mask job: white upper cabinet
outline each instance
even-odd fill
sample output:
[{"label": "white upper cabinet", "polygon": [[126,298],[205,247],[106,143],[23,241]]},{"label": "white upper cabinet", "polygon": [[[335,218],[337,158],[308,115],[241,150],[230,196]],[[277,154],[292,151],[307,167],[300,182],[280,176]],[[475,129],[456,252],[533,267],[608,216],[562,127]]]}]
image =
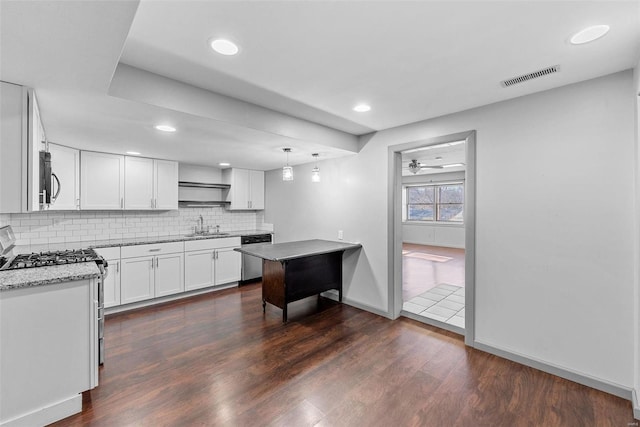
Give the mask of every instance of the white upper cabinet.
[{"label": "white upper cabinet", "polygon": [[154,207],[157,209],[178,209],[178,162],[163,160],[154,160],[154,179],[155,187],[154,191],[155,197]]},{"label": "white upper cabinet", "polygon": [[114,210],[124,209],[131,210],[178,209],[178,162],[86,151],[81,151],[80,162],[80,208],[84,210]]},{"label": "white upper cabinet", "polygon": [[260,210],[264,209],[264,172],[244,169],[231,168],[223,171],[223,182],[230,185],[227,199],[230,203],[229,210]]},{"label": "white upper cabinet", "polygon": [[32,89],[28,89],[28,102],[29,106],[28,121],[29,130],[28,137],[28,172],[29,176],[28,181],[28,190],[27,194],[29,195],[28,206],[28,211],[37,211],[41,209],[45,209],[45,205],[41,205],[40,182],[40,157],[39,152],[45,150],[46,138],[35,93]]},{"label": "white upper cabinet", "polygon": [[265,191],[264,176],[264,172],[262,171],[250,170],[249,180],[250,206],[251,209],[262,210],[264,209],[264,195]]},{"label": "white upper cabinet", "polygon": [[80,208],[79,202],[80,174],[80,151],[76,149],[51,143],[48,145],[51,156],[52,174],[56,174],[52,179],[52,196],[58,195],[54,202],[49,206],[49,210],[76,210]]},{"label": "white upper cabinet", "polygon": [[81,190],[80,205],[81,209],[106,210],[123,209],[124,205],[124,193],[125,163],[124,156],[111,154],[87,151],[81,151]]},{"label": "white upper cabinet", "polygon": [[154,193],[154,163],[153,159],[125,156],[125,182],[124,209],[146,210],[153,209]]},{"label": "white upper cabinet", "polygon": [[12,213],[34,211],[40,210],[39,197],[39,151],[44,149],[43,144],[45,137],[44,129],[42,125],[34,91],[29,88],[6,82],[0,82],[0,189],[0,213]]},{"label": "white upper cabinet", "polygon": [[125,198],[124,205],[125,209],[147,210],[152,209],[178,209],[178,162],[126,156],[125,161]]}]

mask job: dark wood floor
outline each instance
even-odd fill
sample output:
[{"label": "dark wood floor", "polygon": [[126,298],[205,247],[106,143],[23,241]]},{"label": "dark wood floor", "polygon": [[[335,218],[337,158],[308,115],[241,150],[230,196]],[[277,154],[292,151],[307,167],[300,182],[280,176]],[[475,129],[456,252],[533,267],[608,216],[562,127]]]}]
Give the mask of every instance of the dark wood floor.
[{"label": "dark wood floor", "polygon": [[418,253],[436,255],[452,258],[444,262],[431,261],[420,258],[407,256],[403,256],[403,301],[407,301],[440,284],[446,283],[464,287],[465,279],[465,249],[460,249],[426,245],[422,245],[407,243],[403,243],[403,252]]},{"label": "dark wood floor", "polygon": [[106,318],[106,362],[100,373],[100,387],[84,395],[83,413],[58,422],[57,426],[272,426],[626,426],[633,421],[630,402],[488,354],[465,347],[461,337],[403,318],[394,321],[325,299],[318,308],[316,297],[291,304],[289,324],[281,324],[281,310],[268,306],[266,315],[262,314],[259,285],[251,285]]}]

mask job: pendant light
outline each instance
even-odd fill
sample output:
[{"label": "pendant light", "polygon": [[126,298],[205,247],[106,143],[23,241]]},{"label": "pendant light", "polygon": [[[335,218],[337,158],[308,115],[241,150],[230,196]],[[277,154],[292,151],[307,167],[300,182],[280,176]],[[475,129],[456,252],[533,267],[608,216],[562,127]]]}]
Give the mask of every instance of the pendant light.
[{"label": "pendant light", "polygon": [[319,169],[317,165],[317,160],[319,156],[318,152],[311,155],[316,159],[316,164],[312,171],[312,175],[311,180],[315,183],[320,182],[320,173]]},{"label": "pendant light", "polygon": [[291,152],[291,148],[283,148],[283,150],[286,154],[287,158],[286,164],[283,168],[282,173],[282,177],[283,181],[293,181],[293,169],[289,164],[288,162],[289,158],[289,153]]}]

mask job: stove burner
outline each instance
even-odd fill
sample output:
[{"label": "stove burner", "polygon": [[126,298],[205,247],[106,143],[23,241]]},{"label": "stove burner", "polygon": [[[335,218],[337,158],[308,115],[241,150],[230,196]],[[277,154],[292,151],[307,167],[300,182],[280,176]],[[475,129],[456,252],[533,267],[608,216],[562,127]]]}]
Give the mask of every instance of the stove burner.
[{"label": "stove burner", "polygon": [[17,255],[6,269],[34,268],[35,267],[59,265],[83,262],[96,261],[100,261],[103,259],[92,249],[79,249],[77,250],[54,251]]}]

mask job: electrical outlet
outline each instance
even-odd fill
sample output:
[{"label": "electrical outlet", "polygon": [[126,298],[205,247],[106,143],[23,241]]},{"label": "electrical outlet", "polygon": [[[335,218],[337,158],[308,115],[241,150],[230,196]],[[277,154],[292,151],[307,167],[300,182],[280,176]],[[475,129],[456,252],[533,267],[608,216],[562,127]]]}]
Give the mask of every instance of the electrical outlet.
[{"label": "electrical outlet", "polygon": [[343,240],[343,230],[338,230],[338,238],[339,240]]}]

